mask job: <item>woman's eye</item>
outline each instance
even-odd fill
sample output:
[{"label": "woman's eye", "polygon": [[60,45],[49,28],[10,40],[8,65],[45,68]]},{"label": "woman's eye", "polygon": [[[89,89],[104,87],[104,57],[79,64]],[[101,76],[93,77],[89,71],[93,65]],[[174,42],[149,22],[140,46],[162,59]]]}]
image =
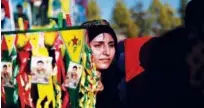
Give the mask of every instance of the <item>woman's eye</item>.
[{"label": "woman's eye", "polygon": [[116,45],[112,44],[109,44],[110,47],[114,47]]},{"label": "woman's eye", "polygon": [[98,44],[96,45],[93,46],[97,48],[98,48],[102,45]]}]

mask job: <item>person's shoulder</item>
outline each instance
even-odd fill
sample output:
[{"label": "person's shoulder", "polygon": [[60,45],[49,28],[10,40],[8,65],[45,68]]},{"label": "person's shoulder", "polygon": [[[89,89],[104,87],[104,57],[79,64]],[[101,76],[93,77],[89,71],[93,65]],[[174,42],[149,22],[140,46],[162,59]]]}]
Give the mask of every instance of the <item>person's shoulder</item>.
[{"label": "person's shoulder", "polygon": [[167,39],[176,39],[188,37],[185,35],[187,35],[187,31],[185,27],[181,26],[180,26],[178,27],[177,27],[171,30],[166,32],[159,37],[159,38],[164,40]]}]

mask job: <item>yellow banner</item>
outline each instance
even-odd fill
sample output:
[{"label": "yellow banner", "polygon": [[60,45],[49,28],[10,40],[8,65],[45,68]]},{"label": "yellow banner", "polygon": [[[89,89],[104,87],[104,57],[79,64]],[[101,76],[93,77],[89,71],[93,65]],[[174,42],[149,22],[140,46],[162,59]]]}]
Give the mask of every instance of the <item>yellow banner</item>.
[{"label": "yellow banner", "polygon": [[83,46],[84,42],[85,30],[81,29],[77,30],[64,30],[60,31],[62,38],[63,39],[67,49],[69,55],[71,60],[74,62],[75,62],[79,63],[80,61],[81,53]]},{"label": "yellow banner", "polygon": [[18,34],[17,35],[17,48],[21,48],[25,46],[25,45],[28,41],[28,39],[26,35],[22,33],[23,34],[20,33]]},{"label": "yellow banner", "polygon": [[[49,80],[48,84],[37,84],[39,98],[38,98],[36,107],[38,108],[49,108],[49,105],[52,101],[53,108],[55,107],[55,103],[54,90],[52,76],[50,76],[48,82]],[[37,52],[32,54],[34,55],[32,56],[36,56],[47,57],[49,56],[48,50],[44,47],[39,47],[38,49],[37,47]],[[45,103],[43,107],[41,106],[41,102],[43,101],[45,97],[47,97],[47,101]],[[39,35],[37,36],[41,37]],[[39,34],[41,33],[37,33]]]},{"label": "yellow banner", "polygon": [[39,44],[39,35],[41,34],[37,33],[27,33],[27,36],[32,46],[32,50],[36,50],[38,48]]},{"label": "yellow banner", "polygon": [[44,42],[45,40],[45,45],[52,46],[53,46],[54,43],[58,34],[57,31],[52,31],[54,32],[44,32],[44,40],[45,38]]},{"label": "yellow banner", "polygon": [[5,38],[6,42],[9,52],[10,54],[12,50],[12,49],[14,46],[14,44],[16,36],[14,35],[5,35]]},{"label": "yellow banner", "polygon": [[29,40],[32,47],[32,51],[33,55],[36,55],[37,51],[38,53],[39,44],[39,40],[40,36],[39,38],[40,33],[27,33],[27,36]]}]

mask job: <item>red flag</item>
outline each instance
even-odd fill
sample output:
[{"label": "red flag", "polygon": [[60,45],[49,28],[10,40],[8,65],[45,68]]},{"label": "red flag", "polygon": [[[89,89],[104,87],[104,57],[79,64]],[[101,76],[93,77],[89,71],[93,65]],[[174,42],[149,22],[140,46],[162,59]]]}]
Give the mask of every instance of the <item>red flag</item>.
[{"label": "red flag", "polygon": [[125,42],[125,62],[126,78],[126,82],[130,81],[133,78],[138,75],[145,70],[140,66],[139,54],[140,50],[140,49],[144,44],[145,43],[152,38],[150,37],[143,37],[141,38],[134,38],[126,39]]},{"label": "red flag", "polygon": [[28,21],[24,21],[24,29],[27,30],[28,30],[29,26],[29,22]]},{"label": "red flag", "polygon": [[33,105],[30,93],[31,92],[31,88],[28,88],[26,89],[27,84],[29,83],[29,79],[27,74],[24,72],[22,72],[18,74],[16,78],[17,79],[18,87],[18,91],[20,96],[21,108],[25,108],[25,105],[27,105],[31,107],[35,106]]},{"label": "red flag", "polygon": [[7,17],[10,18],[10,11],[9,4],[9,0],[1,0],[2,5],[3,4],[6,14]]},{"label": "red flag", "polygon": [[61,87],[64,92],[65,92],[65,96],[64,96],[62,104],[62,108],[67,108],[68,105],[68,108],[70,107],[69,102],[69,94],[66,88],[62,85]]},{"label": "red flag", "polygon": [[4,88],[4,83],[2,79],[1,81],[1,94],[2,104],[4,104],[5,106],[6,102],[6,96]]},{"label": "red flag", "polygon": [[[63,60],[62,54],[60,49],[62,44],[63,44],[63,41],[61,40],[59,34],[55,41],[54,46],[53,46],[55,50],[55,56],[57,67],[57,79],[59,84],[61,85],[63,83],[61,82],[64,81],[66,77],[65,72],[65,68]],[[65,95],[63,99],[62,106],[62,108],[66,108],[69,104],[69,94],[66,88],[62,85],[61,87],[62,91],[66,94]],[[61,79],[62,77],[62,80]]]},{"label": "red flag", "polygon": [[[19,51],[20,66],[19,73],[16,78],[17,80],[19,92],[21,105],[22,108],[25,108],[25,105],[27,105],[31,107],[33,107],[33,105],[31,97],[31,88],[29,87],[28,86],[30,82],[29,83],[29,78],[27,73],[28,71],[27,67],[26,69],[28,62],[28,61],[30,57],[30,53],[27,51],[21,51],[20,53]],[[29,45],[29,41],[28,44],[26,45]]]},{"label": "red flag", "polygon": [[26,51],[31,51],[32,50],[32,46],[28,40],[23,49]]},{"label": "red flag", "polygon": [[6,41],[4,35],[2,40],[1,47],[1,53],[3,51],[7,51],[8,49],[8,47],[6,43]]},{"label": "red flag", "polygon": [[71,19],[70,20],[70,15],[68,14],[66,14],[66,22],[68,26],[72,26]]},{"label": "red flag", "polygon": [[[53,47],[55,49],[60,49],[63,44],[63,42],[59,35],[58,35],[55,40]],[[58,34],[59,34],[59,33],[58,32]]]}]

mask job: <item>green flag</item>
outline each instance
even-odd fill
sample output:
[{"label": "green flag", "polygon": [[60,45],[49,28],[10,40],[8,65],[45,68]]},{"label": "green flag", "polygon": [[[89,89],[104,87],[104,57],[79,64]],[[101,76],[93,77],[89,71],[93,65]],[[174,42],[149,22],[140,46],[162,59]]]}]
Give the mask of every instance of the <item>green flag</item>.
[{"label": "green flag", "polygon": [[[69,93],[71,105],[71,108],[78,108],[78,87],[75,89],[69,88],[67,89]],[[67,51],[65,51],[64,62],[65,60],[65,67],[67,69],[65,69],[67,73],[70,61],[70,57]]]},{"label": "green flag", "polygon": [[[9,54],[8,45],[6,41],[6,39],[4,36],[1,44],[2,45],[1,49],[2,47],[2,57],[1,61],[6,62],[12,62],[12,66],[13,68],[13,60],[16,61],[17,54],[14,47],[14,51],[12,50],[11,55]],[[13,87],[4,87],[6,96],[6,104],[8,107],[14,105],[17,107],[18,105],[17,106],[18,95],[16,91],[17,89],[16,90],[15,86]],[[14,83],[14,78],[15,80],[14,75],[15,72],[14,72],[12,68],[12,73],[13,71],[11,78],[11,82]],[[17,64],[16,62],[15,64]]]},{"label": "green flag", "polygon": [[13,95],[14,103],[17,104],[18,98],[18,86],[16,81],[16,77],[18,73],[19,69],[19,67],[17,61],[17,52],[15,47],[14,45],[11,51],[11,55],[10,56],[12,60],[13,71],[12,80],[14,87],[14,94]]}]

